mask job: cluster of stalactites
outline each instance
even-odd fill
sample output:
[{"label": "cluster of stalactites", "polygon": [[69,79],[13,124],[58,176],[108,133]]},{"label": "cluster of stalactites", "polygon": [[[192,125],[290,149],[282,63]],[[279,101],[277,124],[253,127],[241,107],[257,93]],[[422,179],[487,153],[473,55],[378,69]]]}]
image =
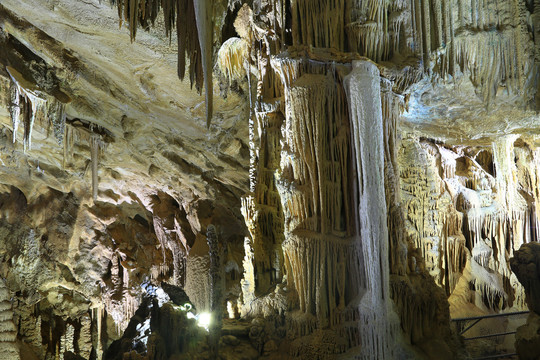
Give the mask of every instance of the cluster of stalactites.
[{"label": "cluster of stalactites", "polygon": [[[99,312],[105,310],[112,318],[118,334],[121,334],[127,327],[130,320],[139,306],[142,298],[140,290],[130,285],[130,274],[133,269],[125,266],[125,262],[122,260],[123,254],[116,252],[111,260],[111,277],[112,283],[101,287],[102,292],[101,296],[103,307],[98,308]],[[99,315],[98,319],[103,318]]]},{"label": "cluster of stalactites", "polygon": [[464,0],[453,2],[446,0],[429,1],[425,0],[413,0],[412,5],[415,50],[422,58],[425,71],[432,69],[444,79],[449,75],[456,76],[459,70],[469,75],[474,86],[481,91],[483,100],[487,103],[495,97],[500,86],[504,86],[510,92],[517,93],[527,90],[531,79],[526,79],[532,68],[531,41],[527,34],[527,11],[524,4],[513,1],[494,3],[488,1]]},{"label": "cluster of stalactites", "polygon": [[496,311],[513,306],[519,309],[524,302],[522,287],[516,282],[507,261],[521,245],[536,240],[538,236],[536,207],[538,195],[537,188],[538,181],[537,152],[519,144],[517,136],[509,135],[498,138],[490,148],[452,148],[425,142],[418,143],[423,149],[412,147],[404,153],[415,152],[416,161],[408,160],[416,164],[428,164],[420,168],[416,165],[402,169],[401,189],[406,209],[408,235],[420,249],[426,268],[448,295],[460,298],[463,287],[460,283],[467,279],[473,294],[476,290],[477,296],[471,300],[485,310]]},{"label": "cluster of stalactites", "polygon": [[328,48],[332,47],[340,50],[344,50],[345,40],[345,36],[343,27],[345,23],[345,0],[295,0],[291,2],[291,9],[293,21],[292,26],[293,45],[310,45],[315,47]]},{"label": "cluster of stalactites", "polygon": [[[272,59],[273,75],[283,80],[281,85],[285,100],[285,120],[279,111],[258,112],[252,117],[258,129],[258,144],[252,139],[257,155],[253,168],[252,194],[244,199],[242,210],[253,239],[247,244],[250,255],[248,259],[245,286],[253,286],[250,272],[257,271],[260,284],[279,284],[284,268],[289,286],[293,287],[298,295],[297,304],[304,316],[299,327],[303,335],[309,334],[316,328],[332,327],[342,323],[344,314],[351,309],[351,303],[360,293],[363,282],[359,249],[354,242],[354,217],[349,194],[352,187],[350,180],[350,140],[346,98],[335,66],[305,59],[280,58]],[[316,326],[309,325],[313,316],[317,317]],[[275,293],[266,297],[275,303]],[[265,281],[268,272],[272,276]]]},{"label": "cluster of stalactites", "polygon": [[[36,121],[46,122],[49,130],[52,126],[52,131],[58,144],[63,147],[64,159],[63,163],[65,167],[66,160],[73,150],[74,133],[81,135],[79,131],[66,127],[66,119],[65,104],[54,98],[43,93],[36,89],[26,88],[20,84],[25,81],[20,74],[13,69],[8,68],[11,82],[10,88],[9,107],[13,131],[13,142],[16,143],[19,126],[22,122],[24,128],[23,143],[24,151],[31,149],[32,132]],[[98,160],[99,152],[105,145],[101,135],[93,131],[94,126],[90,125],[89,145],[91,150],[92,178],[92,193],[94,200],[97,198],[98,176]]]},{"label": "cluster of stalactites", "polygon": [[286,123],[287,135],[285,140],[288,150],[292,153],[282,157],[282,168],[292,170],[292,176],[296,183],[299,191],[293,191],[288,201],[296,229],[304,229],[320,233],[351,234],[353,219],[351,219],[350,202],[346,195],[350,189],[348,172],[349,150],[349,137],[347,129],[347,112],[345,98],[341,87],[337,87],[332,79],[326,75],[305,75],[296,80],[289,90],[289,100],[286,105]]},{"label": "cluster of stalactites", "polygon": [[384,1],[378,0],[371,0],[369,1],[356,1],[351,12],[350,21],[347,25],[346,29],[349,41],[348,45],[351,51],[355,51],[362,55],[378,62],[388,60],[395,54],[399,52],[406,52],[411,50],[412,44],[410,35],[406,33],[407,24],[410,24],[410,14],[406,9],[409,5],[407,1],[399,0]]},{"label": "cluster of stalactites", "polygon": [[[274,173],[280,166],[280,149],[281,127],[283,117],[280,112],[260,112],[255,115],[259,132],[259,144],[258,155],[252,165],[250,172],[252,176],[252,194],[244,198],[242,209],[246,224],[254,241],[253,245],[254,257],[254,265],[258,275],[257,292],[266,291],[270,286],[280,283],[282,278],[283,256],[282,244],[284,235],[283,216],[280,197],[276,184]],[[255,146],[253,139],[249,146]]]},{"label": "cluster of stalactites", "polygon": [[60,144],[63,140],[63,136],[65,124],[65,105],[53,98],[50,99],[36,90],[25,89],[17,80],[17,76],[9,73],[11,80],[9,106],[13,130],[13,141],[15,144],[19,126],[22,122],[24,129],[23,142],[24,150],[31,149],[31,144],[32,132],[36,118],[46,118],[52,123],[55,135]]},{"label": "cluster of stalactites", "polygon": [[323,328],[330,327],[340,324],[341,313],[355,296],[361,292],[361,285],[365,282],[361,277],[363,270],[358,259],[362,255],[354,243],[329,236],[312,236],[290,236],[284,244],[285,265],[289,280],[296,290],[299,298],[299,306],[301,311],[307,314],[312,314],[317,316],[319,326]]},{"label": "cluster of stalactites", "polygon": [[399,0],[383,1],[379,0],[363,1],[328,0],[295,0],[291,1],[292,39],[294,45],[305,45],[323,48],[333,48],[340,51],[350,50],[378,62],[390,59],[393,55],[401,50],[409,51],[412,47],[411,36],[405,30],[410,18],[407,1]]},{"label": "cluster of stalactites", "polygon": [[129,25],[131,42],[135,40],[138,24],[146,30],[151,23],[153,25],[160,10],[163,10],[166,35],[172,38],[172,32],[176,30],[178,45],[178,76],[182,81],[185,76],[186,56],[189,60],[189,72],[191,85],[195,84],[196,89],[200,92],[204,81],[206,101],[207,123],[208,127],[212,116],[213,91],[212,78],[213,26],[213,11],[212,2],[204,0],[111,0],[112,3],[117,5],[120,21],[125,20]]}]

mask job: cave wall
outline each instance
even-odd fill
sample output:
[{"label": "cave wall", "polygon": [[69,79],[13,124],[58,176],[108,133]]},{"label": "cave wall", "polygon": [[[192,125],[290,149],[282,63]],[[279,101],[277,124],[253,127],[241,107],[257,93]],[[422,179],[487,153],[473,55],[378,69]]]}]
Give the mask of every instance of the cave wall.
[{"label": "cave wall", "polygon": [[[74,193],[64,194],[50,188],[41,189],[42,194],[33,197],[25,195],[19,188],[3,186],[1,194],[2,276],[7,287],[4,291],[13,308],[13,319],[21,353],[34,354],[40,358],[50,358],[70,352],[83,358],[100,358],[103,351],[123,333],[142,301],[148,285],[165,283],[185,287],[193,303],[201,310],[208,307],[209,290],[199,283],[208,281],[205,267],[199,264],[208,260],[208,249],[205,238],[196,238],[193,229],[213,223],[220,228],[220,236],[229,243],[231,253],[242,243],[236,232],[240,222],[235,223],[225,209],[201,203],[181,205],[168,194],[160,192],[148,198],[147,208],[135,196],[132,202],[113,204],[81,198]],[[233,256],[224,258],[230,268],[226,275],[228,279],[239,279],[238,265]],[[190,275],[191,283],[185,279]],[[235,232],[229,232],[232,226]]]},{"label": "cave wall", "polygon": [[490,146],[470,146],[464,145],[450,146],[425,139],[411,138],[403,141],[398,160],[402,164],[401,181],[401,194],[406,212],[407,232],[421,251],[427,270],[447,293],[454,317],[469,315],[475,310],[466,308],[467,304],[473,304],[484,312],[527,309],[523,289],[510,269],[509,260],[521,245],[538,239],[538,216],[536,211],[538,200],[538,151],[517,135],[510,135],[499,139]]},{"label": "cave wall", "polygon": [[[521,244],[538,240],[539,162],[537,128],[537,7],[530,2],[317,0],[241,1],[156,1],[77,2],[66,0],[29,3],[7,0],[0,5],[0,115],[1,125],[0,226],[4,306],[10,298],[14,316],[7,316],[8,344],[18,344],[20,353],[45,358],[69,355],[99,359],[108,346],[128,328],[150,287],[165,282],[182,287],[199,311],[216,308],[216,269],[223,271],[223,303],[249,321],[249,347],[263,356],[280,353],[293,358],[459,358],[449,325],[450,317],[525,308],[523,291],[507,262]],[[222,267],[216,266],[209,253],[208,234],[222,257]],[[152,357],[162,349],[158,340],[155,347],[138,356]],[[14,340],[11,321],[18,330]]]}]

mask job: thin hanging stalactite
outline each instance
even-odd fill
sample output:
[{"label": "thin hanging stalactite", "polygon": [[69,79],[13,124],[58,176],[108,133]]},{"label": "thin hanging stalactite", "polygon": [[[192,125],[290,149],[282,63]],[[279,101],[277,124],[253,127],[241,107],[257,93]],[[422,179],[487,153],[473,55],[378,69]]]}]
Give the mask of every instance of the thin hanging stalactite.
[{"label": "thin hanging stalactite", "polygon": [[208,128],[212,117],[213,107],[212,59],[213,49],[213,1],[206,0],[202,1],[196,0],[110,0],[112,4],[117,6],[121,27],[124,21],[128,22],[131,42],[135,40],[138,25],[147,30],[150,22],[153,27],[158,13],[162,8],[164,16],[165,35],[172,41],[172,32],[176,29],[178,49],[178,63],[177,70],[179,79],[184,80],[186,68],[186,57],[189,57],[189,74],[191,86],[195,85],[196,90],[201,93],[204,82],[205,91],[207,126]]},{"label": "thin hanging stalactite", "polygon": [[206,110],[207,122],[207,127],[209,128],[212,116],[213,108],[213,94],[212,71],[213,27],[213,0],[194,0],[195,12],[195,16],[197,25],[198,35],[201,52],[203,74],[205,85]]}]

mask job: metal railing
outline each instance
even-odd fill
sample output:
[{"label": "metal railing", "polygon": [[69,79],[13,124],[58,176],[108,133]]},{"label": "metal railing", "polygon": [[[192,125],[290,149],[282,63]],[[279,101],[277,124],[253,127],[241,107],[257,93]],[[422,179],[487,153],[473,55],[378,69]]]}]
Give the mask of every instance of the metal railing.
[{"label": "metal railing", "polygon": [[[468,321],[472,321],[472,323],[468,325],[458,332],[463,336],[465,341],[487,338],[510,335],[516,333],[516,331],[510,331],[506,332],[483,335],[471,337],[466,337],[462,335],[469,330],[477,324],[483,319],[501,317],[505,317],[528,314],[530,311],[520,311],[520,312],[492,314],[480,316],[457,318],[450,320],[457,324],[464,323]],[[517,356],[517,353],[507,353],[505,354],[501,354],[493,355],[477,358],[474,360],[480,360],[497,359]]]}]

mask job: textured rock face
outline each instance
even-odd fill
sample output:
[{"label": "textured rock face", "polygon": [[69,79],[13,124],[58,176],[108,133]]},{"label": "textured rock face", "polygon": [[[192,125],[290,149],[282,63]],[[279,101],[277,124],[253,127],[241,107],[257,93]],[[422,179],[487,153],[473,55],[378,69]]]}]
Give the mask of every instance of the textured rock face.
[{"label": "textured rock face", "polygon": [[538,274],[540,261],[540,247],[538,243],[529,243],[521,246],[520,250],[515,252],[514,256],[511,260],[511,267],[525,290],[527,305],[531,311],[527,319],[527,323],[517,329],[516,338],[516,350],[519,355],[520,359],[537,359],[540,355],[539,347],[540,345],[540,287]]},{"label": "textured rock face", "polygon": [[539,334],[540,326],[540,317],[537,313],[531,312],[527,319],[527,323],[517,329],[516,336],[516,350],[518,354],[520,359],[530,360],[537,359],[540,355],[539,347],[540,343],[540,338]]},{"label": "textured rock face", "polygon": [[518,252],[517,250],[511,261],[511,266],[519,281],[524,287],[527,304],[530,310],[540,315],[540,278],[538,273],[540,261],[540,244],[536,243],[530,243],[522,246]]},{"label": "textured rock face", "polygon": [[451,312],[465,316],[468,311],[464,306],[470,303],[485,311],[499,311],[510,308],[521,309],[526,307],[523,289],[512,272],[509,260],[522,244],[537,240],[538,233],[538,183],[540,173],[538,167],[538,152],[525,141],[514,136],[498,138],[491,147],[473,146],[454,146],[411,138],[403,141],[399,159],[401,165],[401,195],[404,206],[408,235],[413,238],[425,261],[426,269],[450,297]]},{"label": "textured rock face", "polygon": [[[0,274],[5,281],[3,321],[9,335],[2,344],[15,358],[15,343],[22,358],[160,358],[195,355],[189,341],[205,344],[203,357],[256,358],[459,358],[449,327],[449,317],[523,309],[535,290],[520,285],[508,261],[522,244],[536,241],[540,232],[540,162],[537,107],[539,7],[529,2],[302,0],[207,1],[197,0],[117,0],[112,4],[95,0],[2,0],[0,14]],[[171,303],[154,306],[146,291],[160,285],[181,287],[180,295],[200,312],[210,310],[243,320],[215,322],[207,339]],[[182,338],[166,332],[172,326],[192,335]]]}]

